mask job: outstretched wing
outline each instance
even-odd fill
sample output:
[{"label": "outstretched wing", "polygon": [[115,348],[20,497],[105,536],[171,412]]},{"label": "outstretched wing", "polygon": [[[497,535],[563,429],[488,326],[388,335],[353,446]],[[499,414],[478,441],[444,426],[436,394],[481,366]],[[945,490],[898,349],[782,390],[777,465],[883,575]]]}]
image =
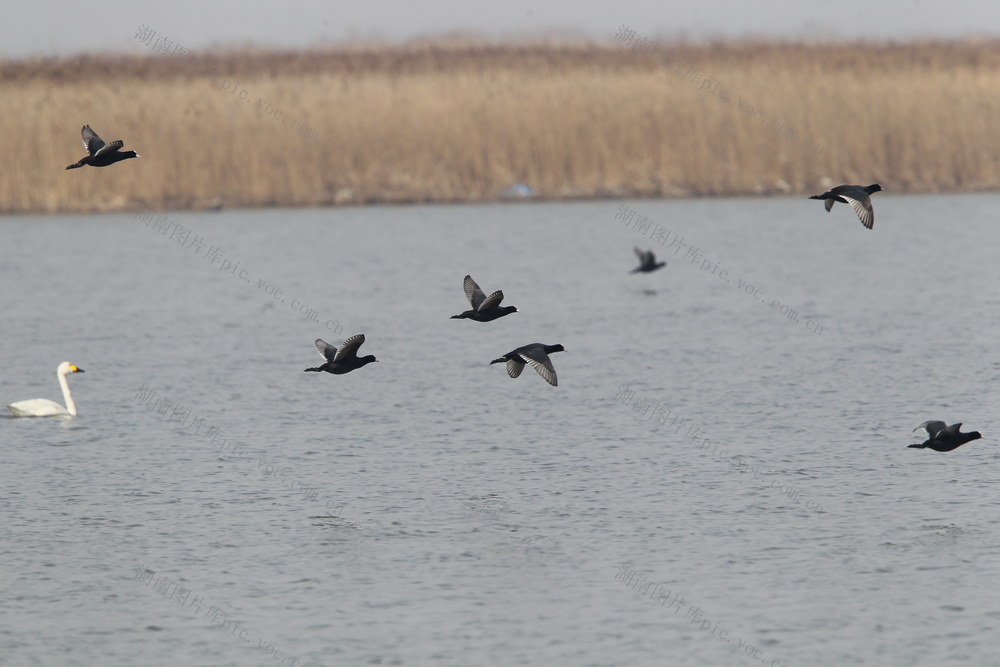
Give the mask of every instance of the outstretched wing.
[{"label": "outstretched wing", "polygon": [[344,341],[334,357],[333,361],[339,361],[347,357],[355,357],[358,349],[365,341],[365,337],[364,334],[359,334],[349,338]]},{"label": "outstretched wing", "polygon": [[506,366],[508,374],[511,378],[518,378],[524,368],[525,364],[517,358],[508,360]]},{"label": "outstretched wing", "polygon": [[556,372],[548,356],[544,351],[538,350],[521,351],[519,354],[524,361],[529,364],[551,385],[557,386],[557,379]]},{"label": "outstretched wing", "polygon": [[486,298],[485,294],[469,274],[464,277],[464,290],[467,297],[473,310],[480,310],[480,306]]},{"label": "outstretched wing", "polygon": [[91,156],[95,156],[105,146],[105,142],[93,131],[89,125],[84,125],[81,131],[83,143],[85,148]]},{"label": "outstretched wing", "polygon": [[866,196],[862,199],[857,199],[845,194],[839,195],[853,208],[863,225],[869,229],[873,229],[874,219],[874,214],[870,199]]},{"label": "outstretched wing", "polygon": [[315,344],[321,357],[328,361],[333,361],[335,357],[337,350],[335,346],[330,345],[321,339],[316,339]]},{"label": "outstretched wing", "polygon": [[501,303],[504,297],[502,290],[497,290],[484,299],[476,310],[479,312],[484,312],[496,307]]},{"label": "outstretched wing", "polygon": [[95,154],[95,156],[99,156],[104,154],[113,152],[117,151],[122,148],[124,144],[122,140],[116,140],[107,144],[106,144],[98,150]]},{"label": "outstretched wing", "polygon": [[642,250],[638,247],[634,247],[634,251],[638,258],[641,265],[645,265],[648,261],[647,252]]},{"label": "outstretched wing", "polygon": [[942,430],[947,428],[946,422],[935,420],[923,422],[913,430],[916,431],[922,429],[926,429],[930,439],[932,439]]}]

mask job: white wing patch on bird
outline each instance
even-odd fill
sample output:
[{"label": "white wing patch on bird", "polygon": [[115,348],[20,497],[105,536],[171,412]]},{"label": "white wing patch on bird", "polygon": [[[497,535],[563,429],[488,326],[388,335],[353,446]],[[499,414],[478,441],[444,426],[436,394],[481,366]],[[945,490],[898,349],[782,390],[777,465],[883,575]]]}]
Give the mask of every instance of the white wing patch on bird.
[{"label": "white wing patch on bird", "polygon": [[843,194],[840,196],[847,200],[847,201],[854,210],[865,227],[869,229],[873,227],[874,216],[870,203],[867,203]]},{"label": "white wing patch on bird", "polygon": [[539,359],[534,358],[523,352],[520,355],[525,362],[530,364],[550,385],[557,386],[557,377],[556,372],[548,356],[543,353],[543,357]]},{"label": "white wing patch on bird", "polygon": [[321,357],[328,361],[333,361],[336,354],[337,348],[327,343],[321,339],[316,339],[315,343],[318,352]]}]

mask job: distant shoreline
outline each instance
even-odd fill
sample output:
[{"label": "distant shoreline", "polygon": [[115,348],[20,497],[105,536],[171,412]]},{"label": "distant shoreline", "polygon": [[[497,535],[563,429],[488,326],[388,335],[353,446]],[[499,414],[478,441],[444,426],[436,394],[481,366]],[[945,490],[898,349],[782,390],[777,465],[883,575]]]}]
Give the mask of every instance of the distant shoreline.
[{"label": "distant shoreline", "polygon": [[[734,43],[622,46],[425,44],[417,46],[300,51],[187,52],[169,56],[93,56],[0,62],[0,94],[17,113],[0,130],[5,147],[0,183],[0,212],[8,214],[333,206],[347,205],[595,200],[813,194],[832,184],[880,182],[888,193],[1000,191],[1000,40],[868,44]],[[143,157],[103,168],[63,169],[83,155],[78,129],[86,122],[107,140],[120,139]]]},{"label": "distant shoreline", "polygon": [[[684,201],[706,199],[760,199],[780,197],[787,198],[807,198],[806,193],[771,192],[767,193],[728,193],[707,195],[677,196],[666,197],[630,195],[610,197],[590,196],[555,198],[534,197],[469,200],[410,200],[376,201],[355,203],[295,205],[289,204],[276,204],[245,206],[214,206],[202,208],[160,208],[156,207],[62,211],[20,211],[0,210],[0,219],[6,216],[11,217],[89,215],[108,214],[137,215],[145,212],[162,213],[210,213],[235,211],[364,208],[371,207],[452,206],[548,204],[561,203],[591,203]],[[888,195],[943,195],[952,196],[1000,193],[1000,188],[977,190],[945,190],[933,192],[919,191],[889,192]]]}]

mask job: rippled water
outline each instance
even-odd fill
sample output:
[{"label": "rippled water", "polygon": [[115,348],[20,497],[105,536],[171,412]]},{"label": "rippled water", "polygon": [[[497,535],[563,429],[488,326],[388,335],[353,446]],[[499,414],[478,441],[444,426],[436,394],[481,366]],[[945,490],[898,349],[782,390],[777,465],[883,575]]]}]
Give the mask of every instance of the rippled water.
[{"label": "rippled water", "polygon": [[[81,414],[75,420],[0,418],[3,622],[0,626],[0,663],[16,665],[487,665],[906,665],[991,664],[1000,622],[1000,492],[996,486],[1000,317],[998,195],[902,197],[878,193],[875,231],[864,230],[848,208],[795,198],[233,212],[137,216],[11,217],[0,220],[0,276],[4,289],[0,404],[33,397],[60,398],[54,367],[66,358],[87,371],[69,378]],[[380,362],[343,376],[301,372],[318,361],[312,339],[339,341],[361,331]],[[535,341],[566,345],[553,359],[560,386],[550,387],[529,368],[515,381],[490,359]],[[915,425],[928,419],[962,421],[985,437],[948,454],[906,448]],[[522,311],[489,324],[447,319],[466,308],[461,278],[468,273]],[[633,244],[654,248],[670,264],[658,273],[631,276]]]}]

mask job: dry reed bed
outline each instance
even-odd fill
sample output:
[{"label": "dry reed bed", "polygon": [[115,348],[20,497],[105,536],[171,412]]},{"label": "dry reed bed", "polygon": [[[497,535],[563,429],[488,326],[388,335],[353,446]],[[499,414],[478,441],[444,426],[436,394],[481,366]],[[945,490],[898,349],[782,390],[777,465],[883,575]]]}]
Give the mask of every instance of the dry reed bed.
[{"label": "dry reed bed", "polygon": [[[835,182],[880,183],[889,191],[949,191],[997,189],[1000,176],[1000,42],[930,42],[895,45],[709,44],[635,50],[596,46],[446,47],[439,45],[343,51],[217,53],[183,58],[109,57],[0,63],[0,107],[4,112],[0,211],[43,212],[227,206],[291,206],[378,202],[491,200],[516,181],[528,183],[541,197],[674,196],[813,191]],[[87,122],[107,140],[121,138],[144,157],[100,169],[62,170],[82,155],[78,129]]]}]

